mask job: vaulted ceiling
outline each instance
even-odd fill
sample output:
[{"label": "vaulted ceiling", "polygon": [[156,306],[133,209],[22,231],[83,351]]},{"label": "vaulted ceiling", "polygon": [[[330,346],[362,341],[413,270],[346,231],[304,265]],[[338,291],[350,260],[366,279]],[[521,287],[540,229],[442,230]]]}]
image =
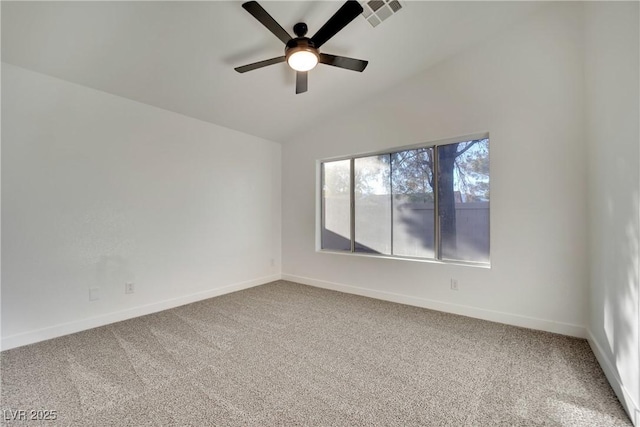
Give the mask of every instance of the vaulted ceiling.
[{"label": "vaulted ceiling", "polygon": [[[309,73],[309,92],[295,95],[295,73],[284,63],[241,74],[235,72],[233,67],[282,55],[284,45],[235,1],[185,2],[12,2],[2,1],[2,58],[5,62],[123,97],[275,141],[286,141],[302,129],[347,109],[356,109],[368,100],[441,61],[519,22],[542,6],[537,2],[432,2],[404,1],[400,11],[374,28],[361,15],[322,47],[323,52],[369,60],[369,67],[361,73],[320,65]],[[343,3],[332,1],[261,1],[262,6],[291,34],[294,23],[307,22],[311,36]]]}]

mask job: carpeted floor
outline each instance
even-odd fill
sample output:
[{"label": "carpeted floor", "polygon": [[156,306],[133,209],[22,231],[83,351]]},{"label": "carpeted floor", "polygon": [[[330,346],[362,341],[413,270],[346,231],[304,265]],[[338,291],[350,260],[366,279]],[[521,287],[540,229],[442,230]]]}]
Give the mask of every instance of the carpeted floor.
[{"label": "carpeted floor", "polygon": [[586,341],[305,286],[285,281],[278,282],[1,353],[1,403],[4,425],[31,425],[23,421],[5,421],[17,410],[54,410],[58,419],[54,422],[35,424],[91,426],[231,425],[264,426],[284,425],[353,426],[495,426],[499,425],[626,426],[631,424],[605,378]]}]

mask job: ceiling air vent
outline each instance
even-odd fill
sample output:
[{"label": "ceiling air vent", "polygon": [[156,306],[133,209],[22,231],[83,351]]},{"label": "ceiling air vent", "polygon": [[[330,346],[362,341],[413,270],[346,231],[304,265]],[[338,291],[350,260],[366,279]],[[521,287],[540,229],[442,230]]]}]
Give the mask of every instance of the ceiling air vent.
[{"label": "ceiling air vent", "polygon": [[363,8],[363,12],[362,14],[369,23],[374,27],[375,27],[392,15],[396,13],[404,7],[398,0],[370,0],[368,1],[362,1],[361,4]]}]

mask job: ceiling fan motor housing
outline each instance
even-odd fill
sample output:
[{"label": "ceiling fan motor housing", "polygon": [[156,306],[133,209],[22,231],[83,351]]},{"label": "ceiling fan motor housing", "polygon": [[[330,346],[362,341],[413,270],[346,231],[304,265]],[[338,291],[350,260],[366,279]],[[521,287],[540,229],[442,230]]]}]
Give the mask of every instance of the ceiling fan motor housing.
[{"label": "ceiling fan motor housing", "polygon": [[292,54],[301,51],[307,51],[313,53],[317,57],[319,57],[319,52],[315,45],[311,39],[303,36],[299,36],[288,41],[285,48],[285,54],[287,61]]},{"label": "ceiling fan motor housing", "polygon": [[304,37],[308,31],[308,27],[305,22],[300,22],[296,24],[295,24],[293,28],[295,34],[299,37]]}]

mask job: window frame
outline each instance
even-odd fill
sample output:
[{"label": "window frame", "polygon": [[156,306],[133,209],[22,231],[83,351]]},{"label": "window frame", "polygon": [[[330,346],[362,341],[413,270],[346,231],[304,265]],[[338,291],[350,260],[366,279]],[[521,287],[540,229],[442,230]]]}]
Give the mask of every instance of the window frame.
[{"label": "window frame", "polygon": [[[355,159],[373,156],[389,155],[399,152],[424,148],[434,149],[434,182],[437,183],[438,157],[437,147],[446,145],[475,140],[490,139],[489,131],[429,142],[388,148],[371,152],[364,152],[351,155],[326,158],[316,160],[316,233],[315,246],[316,252],[331,254],[412,261],[450,265],[460,265],[491,269],[491,228],[492,216],[491,211],[489,207],[489,223],[488,227],[489,239],[489,262],[462,260],[442,259],[441,240],[441,232],[438,199],[438,192],[434,187],[434,258],[416,257],[404,255],[384,254],[378,254],[355,251]],[[350,236],[351,246],[350,250],[322,249],[322,228],[325,222],[323,189],[324,177],[324,163],[350,160],[350,201],[349,205],[350,213]],[[489,179],[489,189],[491,189],[491,179]],[[491,150],[489,150],[489,158],[491,155]],[[393,219],[393,209],[391,213]]]}]

